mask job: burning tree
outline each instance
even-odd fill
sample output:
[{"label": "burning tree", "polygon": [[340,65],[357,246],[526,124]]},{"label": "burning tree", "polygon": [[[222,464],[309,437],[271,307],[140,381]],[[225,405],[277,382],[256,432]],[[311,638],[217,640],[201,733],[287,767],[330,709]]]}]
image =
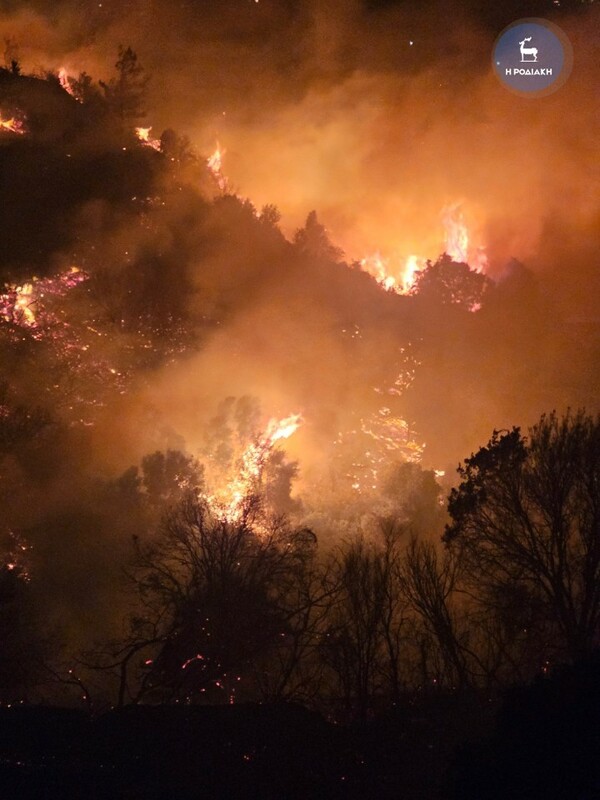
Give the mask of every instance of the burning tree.
[{"label": "burning tree", "polygon": [[291,512],[297,504],[291,497],[292,482],[298,472],[296,462],[288,462],[283,451],[278,448],[279,443],[293,435],[303,422],[301,414],[292,414],[281,419],[271,418],[261,431],[259,404],[255,398],[245,396],[238,398],[230,397],[221,402],[205,433],[204,455],[209,490],[204,494],[214,513],[233,522],[243,516],[259,495],[262,499],[260,506],[269,513],[281,514]]}]

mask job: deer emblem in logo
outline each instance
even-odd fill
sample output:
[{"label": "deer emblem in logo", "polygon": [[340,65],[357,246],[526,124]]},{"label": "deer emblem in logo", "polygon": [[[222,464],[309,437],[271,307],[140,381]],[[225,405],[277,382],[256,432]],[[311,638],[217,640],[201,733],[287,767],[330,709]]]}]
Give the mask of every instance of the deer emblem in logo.
[{"label": "deer emblem in logo", "polygon": [[537,62],[538,49],[534,47],[526,47],[526,42],[530,42],[533,37],[530,36],[523,39],[520,43],[521,63],[533,62]]}]

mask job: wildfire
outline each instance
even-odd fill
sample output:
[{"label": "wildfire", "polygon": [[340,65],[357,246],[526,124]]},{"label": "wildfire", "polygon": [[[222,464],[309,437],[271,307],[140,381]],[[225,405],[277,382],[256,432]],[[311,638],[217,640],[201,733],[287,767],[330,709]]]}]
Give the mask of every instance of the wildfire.
[{"label": "wildfire", "polygon": [[446,207],[442,213],[442,220],[445,230],[445,251],[455,262],[468,263],[469,236],[459,204]]},{"label": "wildfire", "polygon": [[424,445],[416,441],[412,432],[406,420],[398,416],[394,416],[388,407],[382,407],[379,411],[361,422],[361,429],[363,433],[379,443],[384,450],[391,451],[400,451],[406,461],[418,463],[422,457]]},{"label": "wildfire", "polygon": [[21,286],[17,286],[15,292],[16,296],[14,304],[13,313],[14,319],[20,321],[27,326],[34,326],[36,322],[34,307],[35,299],[33,293],[33,283],[26,283]]},{"label": "wildfire", "polygon": [[224,193],[228,187],[228,181],[222,170],[222,160],[226,151],[221,149],[218,141],[217,141],[215,150],[207,160],[207,167],[217,183],[219,189]]},{"label": "wildfire", "polygon": [[136,127],[135,132],[137,137],[142,144],[151,148],[157,151],[161,151],[161,141],[152,137],[151,135],[152,127]]},{"label": "wildfire", "polygon": [[445,251],[455,262],[468,264],[473,270],[482,271],[487,264],[487,257],[482,247],[474,248],[471,243],[469,232],[464,220],[461,204],[456,203],[444,208],[442,212],[442,220],[445,231]]},{"label": "wildfire", "polygon": [[0,294],[0,317],[6,321],[24,327],[36,328],[49,321],[44,315],[43,298],[47,296],[62,296],[71,288],[86,280],[88,276],[85,272],[74,266],[64,273],[52,278],[39,279],[34,277],[28,282],[21,285],[6,285],[4,293]]},{"label": "wildfire", "polygon": [[414,282],[416,272],[424,266],[424,261],[415,255],[410,255],[395,271],[391,266],[389,261],[377,253],[361,260],[360,265],[362,269],[372,275],[382,287],[388,291],[393,291],[399,294],[408,293]]},{"label": "wildfire", "polygon": [[34,327],[36,323],[36,319],[34,307],[35,301],[33,283],[25,283],[22,285],[8,285],[5,287],[6,291],[0,297],[0,315],[5,321],[26,327]]},{"label": "wildfire", "polygon": [[[483,271],[487,265],[487,257],[482,247],[473,247],[470,238],[469,231],[465,222],[460,203],[455,203],[444,208],[442,212],[442,222],[444,229],[445,252],[457,263],[465,263],[477,271]],[[416,273],[427,265],[426,259],[413,254],[400,261],[397,267],[393,266],[392,259],[383,257],[377,251],[375,254],[364,258],[360,261],[361,268],[373,276],[384,289],[401,294],[409,293],[415,281]]]},{"label": "wildfire", "polygon": [[300,426],[303,420],[300,414],[293,414],[279,421],[273,418],[269,422],[266,429],[264,437],[271,447],[278,441],[282,439],[286,439],[293,435]]},{"label": "wildfire", "polygon": [[246,447],[238,463],[235,478],[229,482],[225,489],[206,497],[214,513],[229,522],[235,522],[242,517],[248,499],[252,497],[259,485],[270,456],[277,442],[288,438],[294,434],[303,422],[302,416],[297,413],[281,419],[272,418],[268,423],[263,433],[253,442]]},{"label": "wildfire", "polygon": [[8,118],[4,118],[0,111],[0,132],[8,133],[21,134],[19,135],[25,134],[25,126],[23,121],[14,117]]},{"label": "wildfire", "polygon": [[82,100],[76,95],[72,85],[71,79],[64,67],[61,67],[58,72],[58,79],[61,86],[66,92],[79,102]]}]

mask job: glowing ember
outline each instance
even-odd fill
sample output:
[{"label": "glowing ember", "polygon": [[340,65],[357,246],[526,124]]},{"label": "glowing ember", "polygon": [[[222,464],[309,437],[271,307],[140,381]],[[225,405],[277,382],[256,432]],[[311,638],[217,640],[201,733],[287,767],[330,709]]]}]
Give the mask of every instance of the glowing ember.
[{"label": "glowing ember", "polygon": [[13,531],[9,531],[9,550],[2,555],[2,563],[5,569],[11,572],[16,572],[19,579],[27,583],[31,578],[28,562],[29,558],[28,553],[32,548],[21,535]]},{"label": "glowing ember", "polygon": [[0,294],[0,318],[19,326],[35,328],[50,321],[44,315],[44,306],[42,301],[45,296],[62,296],[71,288],[88,279],[88,275],[77,267],[71,267],[67,272],[53,278],[39,279],[35,277],[29,282],[19,285],[6,285],[4,293]]},{"label": "glowing ember", "polygon": [[226,151],[221,149],[219,144],[217,141],[215,150],[207,160],[207,166],[210,172],[216,181],[219,188],[223,193],[228,189],[228,181],[222,170],[222,160]]},{"label": "glowing ember", "polygon": [[14,117],[9,118],[5,118],[0,111],[0,132],[9,133],[22,134],[26,133],[23,121]]},{"label": "glowing ember", "polygon": [[414,436],[409,427],[407,421],[400,417],[394,416],[389,408],[383,406],[378,413],[362,421],[361,428],[362,432],[380,444],[386,451],[401,451],[406,461],[417,463],[421,460],[424,444],[415,441]]},{"label": "glowing ember", "polygon": [[15,288],[15,292],[16,296],[13,313],[16,320],[22,321],[22,324],[31,326],[35,325],[36,318],[35,317],[34,307],[35,299],[33,295],[33,284],[27,283]]},{"label": "glowing ember", "polygon": [[188,666],[192,663],[196,661],[205,661],[204,656],[200,654],[196,654],[196,655],[192,657],[187,659],[182,665],[181,669],[187,669]]},{"label": "glowing ember", "polygon": [[151,135],[152,127],[136,127],[135,130],[136,135],[142,144],[151,148],[157,151],[161,151],[161,143],[159,139],[152,138]]}]

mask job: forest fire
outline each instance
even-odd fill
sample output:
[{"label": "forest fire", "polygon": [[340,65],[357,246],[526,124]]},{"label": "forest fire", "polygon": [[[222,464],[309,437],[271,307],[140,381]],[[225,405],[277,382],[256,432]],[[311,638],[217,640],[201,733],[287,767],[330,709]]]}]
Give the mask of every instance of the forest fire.
[{"label": "forest fire", "polygon": [[[487,264],[487,257],[482,247],[473,248],[460,203],[456,203],[443,209],[441,216],[444,231],[445,251],[454,262],[466,264],[478,272],[484,271]],[[413,288],[418,272],[426,268],[427,260],[416,255],[411,255],[400,263],[398,268],[393,267],[394,258],[383,258],[379,252],[374,255],[364,258],[360,262],[361,268],[373,276],[384,289],[400,294],[409,294]]]},{"label": "forest fire", "polygon": [[223,173],[222,169],[223,165],[222,161],[226,151],[220,147],[219,142],[217,142],[216,147],[212,154],[207,159],[207,167],[215,180],[221,192],[226,192],[228,188],[228,179]]},{"label": "forest fire", "polygon": [[442,219],[445,230],[445,252],[455,261],[459,263],[468,263],[469,247],[469,234],[462,215],[459,203],[446,208],[442,213]]},{"label": "forest fire", "polygon": [[[0,796],[77,796],[247,797],[385,797],[522,797],[524,782],[507,778],[511,764],[528,762],[527,786],[550,798],[533,767],[543,748],[522,759],[536,716],[553,737],[546,749],[554,763],[564,751],[578,775],[564,796],[591,797],[599,782],[582,780],[585,755],[574,734],[578,667],[599,676],[600,606],[598,369],[600,342],[596,231],[599,205],[594,182],[596,44],[587,20],[600,11],[597,2],[539,0],[570,29],[577,54],[570,79],[550,98],[524,100],[499,83],[491,52],[509,15],[505,4],[457,3],[439,25],[440,2],[287,3],[93,3],[23,0],[0,12],[5,46],[0,75],[0,364]],[[511,56],[546,58],[545,40],[525,30]],[[531,686],[534,710],[523,727],[518,711]]]},{"label": "forest fire", "polygon": [[35,277],[29,282],[19,285],[7,285],[4,292],[0,296],[0,316],[6,321],[20,326],[35,328],[48,324],[56,318],[46,314],[44,298],[61,297],[72,288],[87,280],[89,276],[84,271],[74,266],[68,270],[54,277],[41,279]]},{"label": "forest fire", "polygon": [[0,133],[12,133],[22,135],[26,133],[25,124],[22,120],[15,117],[4,117],[1,111],[0,113]]},{"label": "forest fire", "polygon": [[442,220],[445,231],[445,251],[456,263],[465,263],[478,272],[485,271],[488,262],[484,247],[473,247],[470,234],[464,219],[461,204],[457,203],[445,208],[442,213]]},{"label": "forest fire", "polygon": [[79,102],[81,102],[81,100],[77,95],[73,88],[72,78],[68,75],[67,71],[64,67],[60,67],[58,71],[58,79],[61,86],[67,93]]},{"label": "forest fire", "polygon": [[252,502],[260,493],[263,473],[277,443],[290,437],[297,431],[303,421],[302,414],[293,414],[281,419],[271,418],[267,424],[263,433],[257,436],[255,440],[246,446],[235,465],[235,475],[229,479],[224,488],[208,495],[207,499],[215,515],[232,524],[240,521],[249,510],[253,511]]},{"label": "forest fire", "polygon": [[410,255],[401,265],[395,275],[391,263],[391,259],[385,259],[378,253],[373,256],[364,258],[359,262],[362,269],[372,275],[385,290],[395,292],[399,294],[407,294],[414,284],[416,272],[425,266],[425,259],[420,259],[415,255]]},{"label": "forest fire", "polygon": [[142,144],[151,148],[157,151],[161,151],[161,143],[160,139],[153,138],[151,135],[152,127],[136,127],[135,132],[137,137]]}]

